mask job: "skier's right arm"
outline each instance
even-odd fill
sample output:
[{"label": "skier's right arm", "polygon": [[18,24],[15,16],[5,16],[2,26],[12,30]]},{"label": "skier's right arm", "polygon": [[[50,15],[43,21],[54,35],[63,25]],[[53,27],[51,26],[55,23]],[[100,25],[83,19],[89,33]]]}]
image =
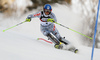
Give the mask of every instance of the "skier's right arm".
[{"label": "skier's right arm", "polygon": [[35,18],[36,17],[40,18],[41,12],[39,12],[37,13],[28,15],[26,19],[26,22],[30,22],[31,20],[31,18]]}]

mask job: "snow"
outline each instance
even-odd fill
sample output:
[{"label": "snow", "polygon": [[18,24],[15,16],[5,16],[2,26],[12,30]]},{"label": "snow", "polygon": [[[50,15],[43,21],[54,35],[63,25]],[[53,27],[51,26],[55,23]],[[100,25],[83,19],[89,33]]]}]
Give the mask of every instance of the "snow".
[{"label": "snow", "polygon": [[[54,47],[53,48],[54,44],[50,44],[40,40],[37,40],[37,38],[41,37],[47,39],[45,36],[44,37],[40,31],[40,24],[39,24],[40,22],[38,18],[35,18],[31,20],[33,21],[24,23],[21,25],[16,27],[5,32],[3,32],[1,31],[7,28],[17,24],[23,21],[24,21],[28,14],[31,14],[36,12],[39,11],[35,9],[35,10],[32,11],[27,13],[27,14],[24,15],[19,19],[12,18],[8,17],[10,18],[5,18],[3,22],[3,20],[0,20],[1,21],[0,24],[1,28],[0,26],[0,60],[90,60],[91,58],[91,53],[92,47],[87,47],[82,45],[81,40],[82,42],[82,36],[74,32],[62,27],[58,25],[56,25],[57,28],[61,35],[61,36],[65,36],[67,40],[68,40],[75,46],[79,49],[79,53],[75,54],[75,53],[69,51],[56,49]],[[82,18],[81,20],[80,15],[75,13],[70,10],[70,8],[66,7],[66,5],[55,4],[53,7],[52,5],[53,11],[55,14],[57,18],[59,24],[60,23],[64,25],[77,31],[82,32],[81,30],[82,28]],[[94,60],[100,60],[100,53],[99,55],[100,49],[95,48],[94,53]]]}]

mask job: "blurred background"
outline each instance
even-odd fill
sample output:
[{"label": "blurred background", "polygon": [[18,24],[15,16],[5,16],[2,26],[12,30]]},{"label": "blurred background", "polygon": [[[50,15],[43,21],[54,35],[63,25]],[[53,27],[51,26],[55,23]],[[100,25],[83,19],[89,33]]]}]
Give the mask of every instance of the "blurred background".
[{"label": "blurred background", "polygon": [[[93,38],[94,32],[95,23],[96,19],[97,12],[98,0],[0,0],[0,27],[4,27],[7,28],[12,26],[20,22],[21,21],[25,20],[28,15],[29,14],[31,13],[32,15],[32,11],[34,13],[38,11],[41,11],[42,10],[44,5],[46,4],[50,4],[54,7],[55,7],[54,10],[55,15],[56,13],[60,13],[58,12],[55,13],[55,12],[56,11],[57,11],[57,9],[55,9],[56,7],[61,7],[58,9],[59,11],[59,9],[64,8],[66,8],[70,10],[70,12],[68,12],[72,15],[71,18],[73,18],[74,17],[72,13],[71,12],[75,13],[75,14],[79,16],[75,18],[77,18],[78,19],[74,22],[77,22],[76,25],[80,20],[83,22],[79,23],[83,25],[80,27],[79,27],[81,31],[80,32],[84,34]],[[99,28],[100,24],[100,12],[99,14],[99,19],[97,33],[96,39],[96,43],[95,47],[98,48],[100,48],[100,26]],[[79,36],[80,40],[81,39],[83,40],[81,41],[83,45],[90,46],[91,48],[93,41],[94,40],[91,40],[85,37]],[[64,10],[60,11],[61,12],[65,12],[67,11],[66,9],[63,11]],[[67,16],[68,14],[66,13],[66,17],[69,17]],[[75,21],[71,21],[73,22]],[[70,24],[72,24],[71,22]]]}]

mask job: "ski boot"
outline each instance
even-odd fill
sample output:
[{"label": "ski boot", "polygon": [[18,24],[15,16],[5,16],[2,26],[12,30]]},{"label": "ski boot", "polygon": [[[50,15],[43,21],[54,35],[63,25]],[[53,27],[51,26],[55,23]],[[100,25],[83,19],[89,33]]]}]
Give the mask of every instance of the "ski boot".
[{"label": "ski boot", "polygon": [[78,49],[76,49],[75,48],[74,53],[78,53]]},{"label": "ski boot", "polygon": [[60,41],[60,44],[56,44],[53,46],[57,49],[62,49],[63,47],[62,43]]}]

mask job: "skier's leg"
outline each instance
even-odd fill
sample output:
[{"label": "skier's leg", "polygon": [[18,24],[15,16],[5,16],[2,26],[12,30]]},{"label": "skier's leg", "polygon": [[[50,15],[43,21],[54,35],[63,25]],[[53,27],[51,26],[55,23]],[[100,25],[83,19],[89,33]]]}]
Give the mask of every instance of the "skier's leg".
[{"label": "skier's leg", "polygon": [[67,40],[66,41],[65,37],[63,38],[61,37],[57,29],[55,27],[55,30],[51,32],[55,35],[55,36],[60,42],[64,43],[63,46],[63,48],[61,49],[69,50],[74,52],[76,50],[74,46]]},{"label": "skier's leg", "polygon": [[66,45],[70,42],[68,41],[64,38],[61,37],[56,27],[55,30],[52,31],[52,32],[58,40]]},{"label": "skier's leg", "polygon": [[63,47],[61,42],[51,34],[47,34],[49,35],[47,36],[50,40],[54,42],[55,45],[53,46],[58,49],[62,49]]},{"label": "skier's leg", "polygon": [[47,36],[49,40],[50,39],[53,43],[54,41],[54,44],[60,44],[59,40],[57,40],[50,32]]},{"label": "skier's leg", "polygon": [[44,27],[40,26],[42,27],[40,28],[42,33],[43,33],[43,35],[48,37],[48,39],[49,39],[55,44],[54,47],[58,49],[61,49],[63,47],[59,44],[61,44],[59,40],[54,37],[50,32],[49,30]]}]

